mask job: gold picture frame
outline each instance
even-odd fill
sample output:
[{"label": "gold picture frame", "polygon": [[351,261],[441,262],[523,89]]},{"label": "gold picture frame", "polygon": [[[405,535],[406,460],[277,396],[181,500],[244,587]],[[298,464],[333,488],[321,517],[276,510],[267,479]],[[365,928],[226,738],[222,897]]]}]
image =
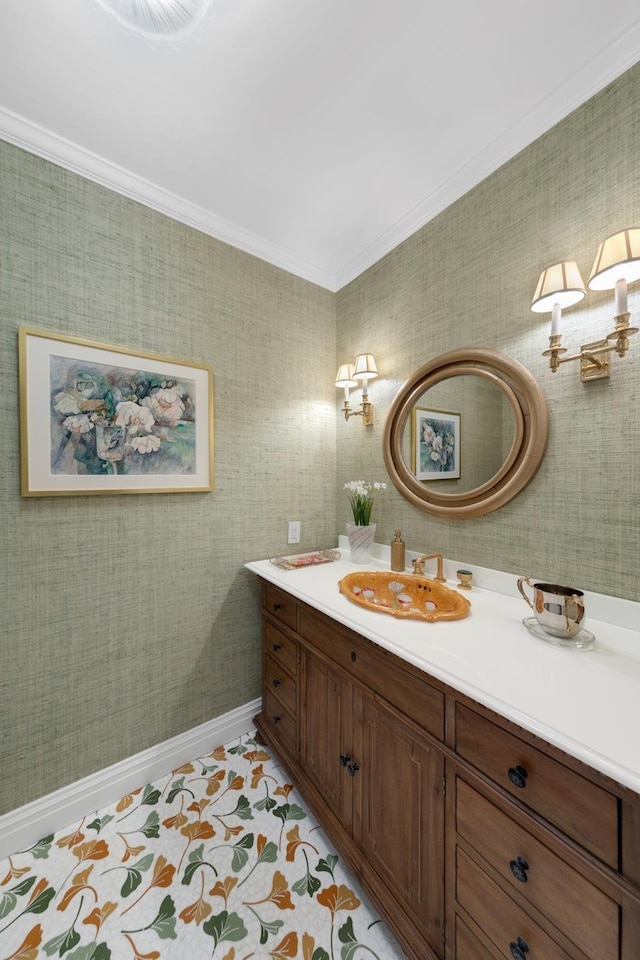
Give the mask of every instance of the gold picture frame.
[{"label": "gold picture frame", "polygon": [[158,493],[210,492],[213,488],[214,467],[213,432],[213,374],[210,366],[51,332],[21,327],[19,333],[20,436],[21,450],[21,495],[25,497]]},{"label": "gold picture frame", "polygon": [[435,410],[417,406],[412,409],[411,428],[412,466],[415,477],[420,481],[429,483],[442,480],[456,480],[461,478],[461,414],[449,411]]}]

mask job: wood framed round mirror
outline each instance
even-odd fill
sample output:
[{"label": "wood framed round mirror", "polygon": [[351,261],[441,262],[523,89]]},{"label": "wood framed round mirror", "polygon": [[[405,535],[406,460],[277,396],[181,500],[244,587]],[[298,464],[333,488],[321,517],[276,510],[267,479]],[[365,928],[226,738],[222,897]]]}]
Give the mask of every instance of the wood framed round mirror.
[{"label": "wood framed round mirror", "polygon": [[431,514],[454,519],[477,517],[498,509],[522,491],[539,469],[547,444],[549,420],[546,400],[538,383],[525,367],[515,360],[490,349],[471,348],[457,350],[438,356],[417,370],[398,392],[389,409],[383,435],[383,455],[391,481],[411,503]]}]

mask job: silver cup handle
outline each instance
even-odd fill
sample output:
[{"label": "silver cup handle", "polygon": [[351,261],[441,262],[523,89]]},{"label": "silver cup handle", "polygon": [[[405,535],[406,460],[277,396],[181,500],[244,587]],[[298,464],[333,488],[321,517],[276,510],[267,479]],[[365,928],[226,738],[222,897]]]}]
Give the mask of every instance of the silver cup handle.
[{"label": "silver cup handle", "polygon": [[523,583],[526,583],[533,591],[533,584],[530,577],[520,577],[517,582],[517,586],[520,593],[523,598],[533,611],[533,604],[525,592],[523,588]]}]

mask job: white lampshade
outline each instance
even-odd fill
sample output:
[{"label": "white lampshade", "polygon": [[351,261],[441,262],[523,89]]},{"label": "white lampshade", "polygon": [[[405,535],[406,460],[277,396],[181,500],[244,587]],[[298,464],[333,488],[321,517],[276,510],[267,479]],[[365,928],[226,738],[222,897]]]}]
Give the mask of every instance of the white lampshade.
[{"label": "white lampshade", "polygon": [[355,378],[366,381],[377,377],[378,373],[375,361],[373,355],[369,354],[362,354],[357,356],[353,375]]},{"label": "white lampshade", "polygon": [[532,312],[552,312],[554,305],[557,304],[563,308],[576,304],[586,295],[586,289],[576,261],[564,261],[552,265],[544,269],[540,275],[531,306]]},{"label": "white lampshade", "polygon": [[210,0],[97,0],[98,4],[124,27],[132,32],[156,41],[172,42],[181,38],[193,30],[205,16],[210,4]]},{"label": "white lampshade", "polygon": [[335,381],[335,386],[339,388],[357,387],[358,383],[354,378],[354,369],[352,364],[344,364],[339,367]]},{"label": "white lampshade", "polygon": [[588,283],[589,288],[595,290],[603,290],[614,289],[618,281],[623,279],[630,283],[640,278],[640,228],[628,228],[608,237],[600,244]]}]

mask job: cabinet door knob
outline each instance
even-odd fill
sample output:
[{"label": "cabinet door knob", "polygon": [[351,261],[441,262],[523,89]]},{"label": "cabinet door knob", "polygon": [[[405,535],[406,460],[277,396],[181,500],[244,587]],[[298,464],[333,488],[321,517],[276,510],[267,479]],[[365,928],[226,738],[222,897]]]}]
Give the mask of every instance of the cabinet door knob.
[{"label": "cabinet door knob", "polygon": [[273,609],[274,611],[278,611],[281,607],[281,603],[274,603],[273,605]]},{"label": "cabinet door knob", "polygon": [[273,720],[274,724],[278,724],[281,720],[281,716],[279,715],[275,715],[274,717],[273,715]]},{"label": "cabinet door knob", "polygon": [[350,776],[354,777],[357,772],[360,768],[358,763],[354,761],[354,762],[348,764],[347,769]]},{"label": "cabinet door knob", "polygon": [[281,679],[276,679],[273,679],[272,683],[275,688],[276,686],[276,688],[280,686],[282,682]]},{"label": "cabinet door knob", "polygon": [[518,788],[522,788],[526,787],[526,781],[528,774],[527,770],[522,765],[517,765],[514,767],[508,769],[508,776],[512,784]]},{"label": "cabinet door knob", "polygon": [[274,642],[273,645],[273,650],[276,652],[280,650],[282,645],[280,643]]},{"label": "cabinet door knob", "polygon": [[528,879],[526,871],[529,869],[529,865],[523,856],[518,856],[517,859],[509,861],[509,866],[515,878],[520,882],[525,883]]},{"label": "cabinet door knob", "polygon": [[525,956],[529,949],[528,945],[524,939],[519,936],[516,942],[511,942],[509,945],[510,952],[514,960],[526,960]]},{"label": "cabinet door knob", "polygon": [[350,655],[352,663],[353,662],[355,662],[357,658],[357,655],[355,651],[352,651]]},{"label": "cabinet door knob", "polygon": [[344,767],[346,767],[351,761],[351,757],[348,753],[347,755],[340,755],[340,764]]}]

